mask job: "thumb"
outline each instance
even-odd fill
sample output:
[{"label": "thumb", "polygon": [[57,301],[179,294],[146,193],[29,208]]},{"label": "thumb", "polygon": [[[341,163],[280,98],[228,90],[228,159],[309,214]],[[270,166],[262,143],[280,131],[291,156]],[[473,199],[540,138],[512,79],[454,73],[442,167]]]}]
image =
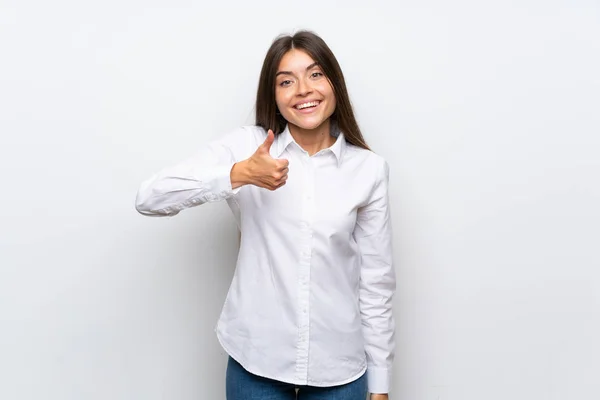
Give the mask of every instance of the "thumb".
[{"label": "thumb", "polygon": [[270,129],[269,128],[268,133],[266,139],[262,146],[262,148],[265,152],[269,153],[271,146],[274,141],[274,134],[272,130]]}]

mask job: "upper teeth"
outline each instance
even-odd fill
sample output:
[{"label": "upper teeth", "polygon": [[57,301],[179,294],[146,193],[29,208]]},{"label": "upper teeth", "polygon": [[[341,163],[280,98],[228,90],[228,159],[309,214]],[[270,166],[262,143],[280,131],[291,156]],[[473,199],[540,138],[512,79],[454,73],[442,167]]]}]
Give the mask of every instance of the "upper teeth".
[{"label": "upper teeth", "polygon": [[320,103],[317,101],[312,101],[314,102],[309,102],[301,104],[295,107],[298,109],[302,109],[308,107],[316,106]]}]

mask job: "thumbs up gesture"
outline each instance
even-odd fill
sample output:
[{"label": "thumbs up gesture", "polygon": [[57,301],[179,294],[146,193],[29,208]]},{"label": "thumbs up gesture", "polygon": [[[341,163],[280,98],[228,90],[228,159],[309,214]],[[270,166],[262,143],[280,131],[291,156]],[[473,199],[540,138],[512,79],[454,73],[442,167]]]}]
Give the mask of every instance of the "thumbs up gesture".
[{"label": "thumbs up gesture", "polygon": [[269,129],[265,142],[259,146],[253,155],[249,158],[234,165],[231,171],[231,175],[232,189],[247,184],[252,184],[273,191],[285,185],[288,175],[288,169],[289,161],[282,159],[274,159],[270,154],[270,150],[271,146],[274,141],[274,133]]}]

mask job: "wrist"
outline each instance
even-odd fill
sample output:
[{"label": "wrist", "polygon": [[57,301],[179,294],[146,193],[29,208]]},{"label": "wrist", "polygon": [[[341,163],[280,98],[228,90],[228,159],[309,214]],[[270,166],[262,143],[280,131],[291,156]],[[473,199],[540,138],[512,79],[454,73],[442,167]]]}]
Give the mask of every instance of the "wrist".
[{"label": "wrist", "polygon": [[233,165],[230,173],[230,177],[232,189],[235,189],[239,187],[250,183],[250,177],[248,172],[247,163],[247,159],[236,163]]},{"label": "wrist", "polygon": [[370,400],[389,400],[388,394],[370,394]]}]

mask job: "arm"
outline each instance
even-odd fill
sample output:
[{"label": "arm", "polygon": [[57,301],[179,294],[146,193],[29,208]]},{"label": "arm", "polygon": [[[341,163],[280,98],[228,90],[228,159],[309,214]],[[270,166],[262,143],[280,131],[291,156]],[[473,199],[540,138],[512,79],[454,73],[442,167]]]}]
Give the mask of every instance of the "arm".
[{"label": "arm", "polygon": [[389,170],[387,163],[383,160],[377,175],[377,180],[366,205],[359,209],[354,236],[360,250],[362,259],[361,270],[359,300],[367,360],[367,372],[369,391],[372,395],[371,399],[386,399],[390,388],[395,341],[394,337],[395,325],[392,313],[392,299],[396,286],[395,274],[392,261],[392,233],[388,194]]},{"label": "arm", "polygon": [[236,194],[243,185],[250,184],[270,190],[275,190],[286,184],[289,161],[274,159],[270,156],[270,147],[274,141],[274,134],[270,129],[265,140],[257,149],[252,133],[241,128],[205,146],[193,157],[189,158],[178,164],[164,169],[140,185],[136,200],[136,208],[141,214],[151,216],[174,216],[184,209],[206,203],[228,199]]},{"label": "arm", "polygon": [[[238,168],[236,174],[232,175],[232,167],[238,162],[251,155],[254,150],[252,146],[253,139],[252,132],[240,128],[204,146],[193,156],[175,165],[164,169],[142,183],[138,191],[135,204],[137,211],[144,215],[151,216],[174,216],[184,209],[202,204],[226,199],[237,193],[242,185],[242,175]],[[232,181],[235,177],[236,188],[232,187]]]}]

